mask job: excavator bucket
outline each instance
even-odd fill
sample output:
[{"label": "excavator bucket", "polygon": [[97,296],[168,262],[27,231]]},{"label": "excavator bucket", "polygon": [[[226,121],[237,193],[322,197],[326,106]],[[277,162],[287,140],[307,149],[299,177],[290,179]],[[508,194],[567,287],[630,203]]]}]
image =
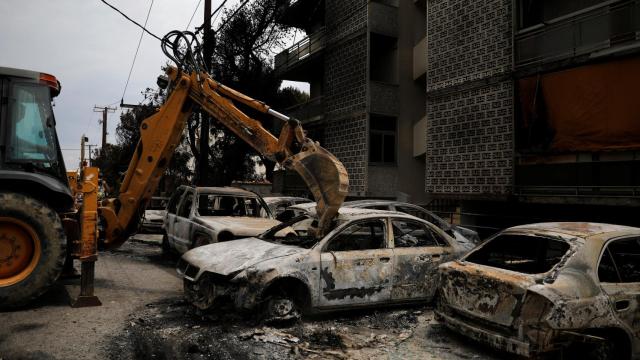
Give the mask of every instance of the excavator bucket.
[{"label": "excavator bucket", "polygon": [[331,222],[337,214],[339,209],[348,193],[349,180],[347,172],[342,163],[333,155],[321,146],[310,139],[306,139],[301,151],[287,159],[284,164],[286,168],[295,170],[303,179],[312,193],[317,203],[316,208],[318,219],[318,225],[315,231],[317,237],[324,236],[331,226]]}]

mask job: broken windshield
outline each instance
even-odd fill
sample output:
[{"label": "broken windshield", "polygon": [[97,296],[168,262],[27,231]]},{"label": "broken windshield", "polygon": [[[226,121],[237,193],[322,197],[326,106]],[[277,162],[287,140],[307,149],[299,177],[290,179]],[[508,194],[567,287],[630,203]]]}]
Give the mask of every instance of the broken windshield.
[{"label": "broken windshield", "polygon": [[264,205],[257,197],[249,197],[214,194],[201,194],[198,199],[198,214],[201,216],[228,216],[257,217],[268,218],[270,214],[269,210]]},{"label": "broken windshield", "polygon": [[[319,241],[314,236],[310,235],[309,230],[310,226],[317,226],[317,220],[307,214],[302,214],[273,227],[259,236],[260,239],[267,241],[274,242],[279,244],[297,246],[308,249],[314,246]],[[296,235],[290,234],[283,238],[279,238],[276,236],[278,232],[286,227],[290,227],[295,231]]]},{"label": "broken windshield", "polygon": [[464,260],[469,262],[523,273],[528,274],[536,274],[545,273],[552,269],[562,258],[566,254],[570,247],[567,242],[540,236],[515,234],[504,234],[497,236],[467,256]]}]

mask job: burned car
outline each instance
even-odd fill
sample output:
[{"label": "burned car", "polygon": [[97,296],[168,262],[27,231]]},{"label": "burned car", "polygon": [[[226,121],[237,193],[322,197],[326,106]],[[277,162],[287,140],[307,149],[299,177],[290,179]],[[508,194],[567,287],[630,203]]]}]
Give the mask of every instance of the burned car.
[{"label": "burned car", "polygon": [[[274,226],[280,224],[279,220],[274,219],[268,207],[258,194],[240,188],[226,187],[202,187],[180,186],[169,200],[164,220],[164,226],[165,234],[162,241],[163,251],[167,253],[177,252],[183,253],[192,248],[208,244],[259,235]],[[293,230],[284,228],[282,234],[293,233]]]},{"label": "burned car", "polygon": [[571,359],[585,355],[589,358],[629,359],[640,356],[640,228],[591,223],[542,223],[509,228],[489,239],[462,258],[440,266],[441,286],[436,315],[451,329],[498,349],[525,356],[559,353]]},{"label": "burned car", "polygon": [[288,207],[298,204],[311,203],[312,201],[306,198],[301,197],[283,196],[271,196],[269,197],[265,197],[263,198],[265,202],[269,207],[271,211],[275,218],[281,221],[285,221],[291,218],[297,214],[291,209]]},{"label": "burned car", "polygon": [[396,211],[412,215],[423,219],[437,226],[455,238],[462,244],[468,244],[468,247],[472,247],[480,242],[479,234],[475,231],[468,228],[452,224],[448,222],[433,212],[414,204],[399,201],[372,199],[358,200],[345,202],[343,206],[357,208],[361,208],[385,210]]},{"label": "burned car", "polygon": [[[250,238],[208,245],[191,250],[183,255],[177,269],[184,280],[185,296],[199,309],[211,309],[231,303],[236,309],[247,310],[261,308],[267,318],[282,319],[297,317],[302,313],[386,304],[427,301],[433,298],[437,285],[437,268],[439,264],[461,256],[464,251],[453,238],[434,225],[423,220],[403,213],[374,210],[341,208],[332,230],[319,241],[306,232],[315,220],[313,213],[300,215],[268,231],[257,238]],[[278,239],[276,235],[284,225],[293,228],[297,235]]]}]

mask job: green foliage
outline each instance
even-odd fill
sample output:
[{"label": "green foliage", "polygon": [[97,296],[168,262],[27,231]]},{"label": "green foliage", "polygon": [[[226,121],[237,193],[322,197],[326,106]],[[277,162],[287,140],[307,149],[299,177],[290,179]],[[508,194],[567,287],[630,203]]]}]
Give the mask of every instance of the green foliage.
[{"label": "green foliage", "polygon": [[[278,24],[276,20],[282,13],[287,1],[279,0],[255,0],[240,10],[216,36],[216,44],[212,61],[212,74],[216,80],[245,94],[268,104],[277,110],[296,103],[296,97],[304,96],[291,89],[279,90],[281,82],[275,75],[271,63],[273,55],[272,50],[283,48],[286,39],[290,33],[288,29]],[[261,180],[262,176],[255,171],[257,165],[266,165],[268,180],[274,165],[217,122],[213,121],[210,128],[211,142],[209,157],[209,166],[208,184],[219,186],[228,185],[233,181]],[[259,113],[239,104],[235,104],[251,117],[261,121],[264,127],[272,132],[279,128],[271,116]],[[198,154],[196,127],[198,123],[197,118],[190,128],[190,144],[194,154]],[[228,9],[221,18],[223,23],[236,9]]]}]

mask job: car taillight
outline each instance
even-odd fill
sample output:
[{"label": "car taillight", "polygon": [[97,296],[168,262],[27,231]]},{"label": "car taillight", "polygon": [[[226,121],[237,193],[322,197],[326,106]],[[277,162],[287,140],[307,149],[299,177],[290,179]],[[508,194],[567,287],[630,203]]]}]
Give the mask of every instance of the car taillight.
[{"label": "car taillight", "polygon": [[48,74],[44,73],[40,73],[40,83],[49,87],[51,90],[52,97],[53,97],[57,96],[60,92],[60,84],[55,76]]}]

